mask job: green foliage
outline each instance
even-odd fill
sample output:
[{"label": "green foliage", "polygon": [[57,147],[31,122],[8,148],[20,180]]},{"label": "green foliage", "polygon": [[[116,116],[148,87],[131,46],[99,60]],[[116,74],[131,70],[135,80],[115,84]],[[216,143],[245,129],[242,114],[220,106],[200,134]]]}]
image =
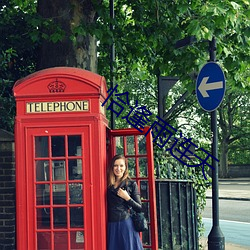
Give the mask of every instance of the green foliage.
[{"label": "green foliage", "polygon": [[[34,14],[30,11],[29,13],[14,5],[13,1],[8,1],[8,4],[4,4],[4,2],[1,2],[0,9],[0,32],[1,36],[0,43],[0,49],[2,56],[1,60],[1,64],[4,64],[3,57],[4,56],[5,63],[5,67],[1,67],[0,71],[1,75],[1,78],[15,81],[33,70],[36,58],[36,45],[32,43],[32,40],[29,34],[32,33],[33,28],[30,24]],[[8,56],[7,55],[3,56],[6,52]]]},{"label": "green foliage", "polygon": [[[207,40],[211,40],[214,35],[217,41],[217,57],[225,70],[227,79],[234,79],[234,86],[240,86],[249,87],[249,78],[243,77],[248,74],[243,70],[247,68],[249,53],[249,22],[248,13],[249,1],[236,1],[238,2],[213,0],[208,2],[198,1],[187,2],[179,1],[166,2],[162,1],[120,1],[115,2],[115,15],[116,13],[114,38],[117,58],[129,68],[138,61],[147,67],[150,73],[156,75],[160,74],[164,75],[180,77],[186,85],[190,85],[190,79],[189,75],[193,72],[198,72],[201,67],[209,58]],[[197,39],[197,42],[191,46],[180,49],[175,48],[176,41],[190,35],[194,35]],[[105,40],[100,41],[105,44]]]},{"label": "green foliage", "polygon": [[250,162],[250,151],[249,144],[250,130],[249,126],[250,118],[250,110],[249,93],[242,91],[234,89],[229,89],[226,96],[224,101],[219,109],[220,118],[219,120],[221,132],[220,135],[220,139],[223,143],[228,145],[228,164],[246,164]]},{"label": "green foliage", "polygon": [[[95,35],[98,40],[98,72],[107,79],[108,86],[113,76],[120,93],[128,91],[132,107],[137,99],[140,106],[144,105],[153,113],[149,123],[153,123],[157,114],[157,75],[177,76],[180,80],[170,92],[166,104],[168,110],[187,89],[190,94],[185,100],[168,118],[168,122],[180,132],[199,146],[209,151],[211,143],[210,115],[199,108],[193,92],[195,84],[194,77],[209,58],[208,41],[215,37],[217,42],[217,59],[225,73],[227,84],[236,95],[232,96],[236,102],[240,96],[240,102],[242,106],[234,109],[233,126],[231,138],[239,138],[231,143],[229,161],[244,163],[249,162],[249,154],[242,154],[241,146],[245,145],[248,153],[249,137],[239,136],[239,132],[248,133],[247,122],[249,125],[249,104],[250,76],[249,57],[250,53],[249,4],[249,0],[221,1],[216,0],[206,1],[186,1],[178,0],[170,1],[148,0],[121,0],[115,1],[115,19],[111,20],[109,15],[109,1],[105,0],[96,6],[98,17],[96,24],[87,26],[83,23],[72,27],[72,33],[68,35],[76,44],[78,38],[88,34]],[[36,14],[36,1],[2,0],[0,6],[0,107],[1,127],[13,132],[14,104],[11,89],[16,80],[34,71],[36,66],[38,48],[43,38],[56,43],[65,37],[65,30],[51,19],[43,19]],[[177,164],[173,159],[159,153],[159,149],[155,148],[156,162],[162,166],[161,173],[161,178],[184,178],[192,181],[197,193],[198,210],[203,209],[205,205],[205,191],[209,182],[205,181],[200,168],[186,168]],[[189,46],[177,49],[175,45],[177,41],[191,35],[197,37],[197,42]],[[110,75],[110,46],[114,40],[116,55],[114,65],[114,72]],[[116,117],[116,128],[129,127],[128,122],[124,119]],[[230,93],[228,93],[221,107],[224,117],[228,115],[226,108],[229,102]],[[244,88],[245,97],[237,92]],[[114,26],[114,33],[110,29],[110,23]],[[201,226],[200,211],[198,217]],[[129,113],[129,108],[124,115]]]},{"label": "green foliage", "polygon": [[180,181],[180,180],[193,183],[192,185],[196,192],[197,217],[198,227],[198,235],[199,237],[203,235],[204,231],[203,223],[201,214],[205,207],[206,203],[206,192],[207,188],[211,185],[211,179],[208,173],[209,168],[205,166],[205,172],[207,179],[206,181],[202,173],[202,167],[196,167],[198,168],[184,166],[168,152],[165,151],[166,147],[162,149],[156,145],[154,145],[154,154],[155,166],[160,170],[158,178]]},{"label": "green foliage", "polygon": [[1,36],[0,41],[0,101],[1,105],[0,108],[0,127],[8,131],[12,131],[13,133],[14,127],[15,103],[12,94],[12,88],[15,81],[34,71],[36,58],[36,49],[37,45],[32,43],[30,33],[33,29],[30,25],[30,21],[33,20],[34,8],[31,8],[31,6],[28,2],[26,6],[23,2],[22,7],[17,7],[14,1],[1,1],[0,8],[0,32]]}]

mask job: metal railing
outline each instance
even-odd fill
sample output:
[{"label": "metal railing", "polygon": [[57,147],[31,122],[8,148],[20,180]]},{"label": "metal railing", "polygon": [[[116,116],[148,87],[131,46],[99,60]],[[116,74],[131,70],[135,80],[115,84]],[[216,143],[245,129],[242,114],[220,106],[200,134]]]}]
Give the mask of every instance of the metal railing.
[{"label": "metal railing", "polygon": [[187,169],[177,162],[177,160],[172,157],[167,158],[164,164],[156,164],[156,172],[157,176],[156,183],[156,188],[158,227],[158,234],[159,250],[198,250],[199,248],[198,226],[197,217],[197,211],[196,192],[192,184],[193,183],[190,177],[190,172],[189,175]]},{"label": "metal railing", "polygon": [[195,191],[192,186],[191,182],[183,180],[159,179],[156,182],[157,202],[158,224],[158,231],[159,249],[166,250],[198,250],[198,235],[196,213],[196,196]]}]

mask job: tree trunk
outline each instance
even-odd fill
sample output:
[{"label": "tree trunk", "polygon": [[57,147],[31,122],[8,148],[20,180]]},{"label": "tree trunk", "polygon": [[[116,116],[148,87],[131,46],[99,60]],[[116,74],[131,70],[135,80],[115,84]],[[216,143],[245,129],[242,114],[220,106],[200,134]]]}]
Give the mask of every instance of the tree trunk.
[{"label": "tree trunk", "polygon": [[[97,72],[97,51],[96,38],[85,31],[89,29],[90,25],[96,22],[96,10],[95,10],[91,0],[38,0],[38,14],[45,19],[53,21],[54,25],[46,27],[44,24],[42,30],[43,35],[47,39],[43,39],[38,54],[39,54],[37,68],[40,69],[59,66],[66,66],[82,68],[93,72]],[[60,34],[62,34],[62,39],[60,41],[56,41],[57,39],[56,31]],[[78,32],[75,32],[77,28]]]},{"label": "tree trunk", "polygon": [[219,177],[222,178],[227,178],[228,176],[228,143],[224,140],[222,140],[220,146],[220,158],[219,173]]}]

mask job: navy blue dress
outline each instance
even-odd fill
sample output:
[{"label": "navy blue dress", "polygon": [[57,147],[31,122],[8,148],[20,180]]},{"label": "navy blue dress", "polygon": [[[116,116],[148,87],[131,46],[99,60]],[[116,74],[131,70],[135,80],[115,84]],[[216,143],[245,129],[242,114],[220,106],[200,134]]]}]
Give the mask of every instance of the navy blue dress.
[{"label": "navy blue dress", "polygon": [[[142,243],[139,234],[135,229],[128,209],[132,207],[136,211],[141,211],[141,203],[137,185],[135,182],[130,180],[128,185],[121,184],[118,188],[109,187],[107,192],[108,206],[108,250],[143,250]],[[131,199],[130,201],[126,201],[119,197],[116,193],[120,187],[127,189]]]}]

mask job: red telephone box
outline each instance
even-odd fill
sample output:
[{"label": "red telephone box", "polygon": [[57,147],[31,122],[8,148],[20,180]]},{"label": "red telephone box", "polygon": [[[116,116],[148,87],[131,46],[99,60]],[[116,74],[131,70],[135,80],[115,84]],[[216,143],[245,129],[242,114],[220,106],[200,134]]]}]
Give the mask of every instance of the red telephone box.
[{"label": "red telephone box", "polygon": [[[17,108],[15,127],[16,162],[16,190],[17,250],[71,250],[75,249],[96,250],[106,250],[106,182],[107,154],[119,153],[118,136],[126,144],[123,153],[135,163],[136,175],[134,176],[140,188],[145,194],[144,201],[148,214],[150,229],[148,233],[142,235],[146,249],[157,249],[155,195],[152,171],[153,171],[152,152],[149,146],[144,145],[146,151],[142,155],[138,150],[138,141],[133,144],[137,153],[131,155],[127,149],[126,136],[134,136],[134,141],[137,141],[137,132],[133,129],[112,131],[108,134],[111,147],[106,147],[107,141],[108,122],[102,104],[107,97],[107,91],[105,79],[98,75],[82,69],[63,67],[41,70],[16,82],[13,89]],[[141,175],[139,170],[142,166],[146,167],[146,175]],[[150,138],[148,134],[147,145],[151,144]]]}]

